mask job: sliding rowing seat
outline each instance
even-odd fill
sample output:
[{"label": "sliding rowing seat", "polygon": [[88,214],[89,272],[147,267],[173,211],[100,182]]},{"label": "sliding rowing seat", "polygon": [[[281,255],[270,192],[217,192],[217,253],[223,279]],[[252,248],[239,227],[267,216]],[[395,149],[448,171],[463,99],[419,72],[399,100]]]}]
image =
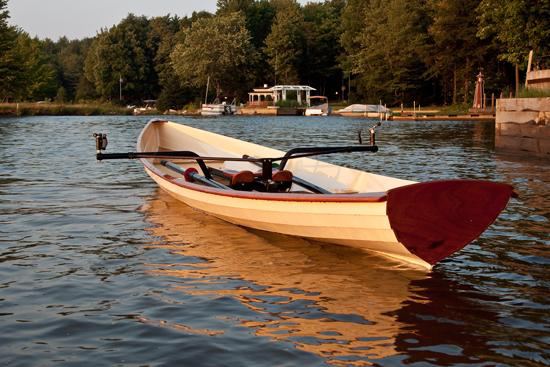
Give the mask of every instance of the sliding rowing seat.
[{"label": "sliding rowing seat", "polygon": [[268,180],[263,179],[263,172],[259,172],[255,173],[256,180],[255,181],[254,188],[256,191],[267,192],[288,192],[292,186],[293,180],[293,175],[291,171],[285,170],[278,170],[274,169],[272,172],[272,177]]},{"label": "sliding rowing seat", "polygon": [[209,167],[209,171],[211,175],[227,180],[230,188],[241,191],[251,191],[253,190],[263,192],[288,192],[292,186],[293,178],[292,172],[285,170],[273,170],[271,179],[264,179],[262,173],[262,172],[253,173],[247,170],[239,171],[227,169],[223,170]]},{"label": "sliding rowing seat", "polygon": [[215,168],[209,167],[209,170],[211,174],[217,177],[223,178],[229,180],[229,187],[236,190],[243,191],[251,191],[253,188],[253,184],[255,180],[255,175],[250,171],[220,170]]}]

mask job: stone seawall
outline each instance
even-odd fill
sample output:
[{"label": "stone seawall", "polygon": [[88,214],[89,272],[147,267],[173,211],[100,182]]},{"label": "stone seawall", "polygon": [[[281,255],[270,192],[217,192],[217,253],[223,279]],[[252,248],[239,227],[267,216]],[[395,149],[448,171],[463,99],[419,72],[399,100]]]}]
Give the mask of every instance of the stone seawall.
[{"label": "stone seawall", "polygon": [[519,98],[517,99],[501,99],[497,100],[496,109],[496,129],[495,146],[497,150],[522,153],[542,157],[550,158],[550,98]]}]

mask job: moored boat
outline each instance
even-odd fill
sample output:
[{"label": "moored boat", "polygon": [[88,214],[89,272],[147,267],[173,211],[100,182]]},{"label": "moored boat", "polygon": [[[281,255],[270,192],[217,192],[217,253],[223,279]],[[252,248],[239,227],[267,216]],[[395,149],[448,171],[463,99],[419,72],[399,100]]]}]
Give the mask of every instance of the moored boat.
[{"label": "moored boat", "polygon": [[376,152],[377,146],[325,147],[298,148],[284,152],[171,122],[156,120],[148,123],[139,136],[135,153],[102,154],[106,146],[101,134],[96,142],[98,159],[140,158],[149,176],[171,195],[190,206],[237,225],[374,251],[426,269],[459,250],[479,236],[497,217],[513,194],[512,186],[506,184],[475,180],[450,180],[418,183],[329,164],[309,157],[314,155],[357,151]]},{"label": "moored boat", "polygon": [[309,96],[309,103],[310,105],[306,108],[305,113],[306,116],[328,116],[329,112],[329,107],[328,98],[324,96]]},{"label": "moored boat", "polygon": [[232,115],[236,113],[236,106],[235,99],[230,105],[224,102],[220,103],[218,98],[211,103],[202,104],[201,109],[201,116],[215,116],[228,115]]},{"label": "moored boat", "polygon": [[338,114],[347,117],[356,117],[379,118],[385,118],[391,116],[391,110],[381,105],[352,104],[343,109],[338,110],[333,113]]}]

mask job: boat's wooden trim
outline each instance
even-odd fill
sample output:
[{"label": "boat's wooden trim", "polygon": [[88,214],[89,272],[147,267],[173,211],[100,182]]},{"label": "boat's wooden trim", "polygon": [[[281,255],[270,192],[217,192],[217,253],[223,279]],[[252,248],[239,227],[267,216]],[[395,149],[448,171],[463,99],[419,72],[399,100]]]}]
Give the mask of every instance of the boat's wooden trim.
[{"label": "boat's wooden trim", "polygon": [[141,159],[144,166],[155,175],[171,183],[181,187],[200,192],[217,195],[245,199],[267,200],[278,201],[315,202],[337,202],[348,203],[371,202],[384,202],[387,198],[386,193],[343,194],[330,194],[326,195],[316,194],[288,193],[273,193],[253,192],[233,190],[225,190],[213,188],[185,181],[183,177],[179,179],[166,174],[161,171],[151,162],[147,159]]},{"label": "boat's wooden trim", "polygon": [[510,197],[514,196],[513,187],[506,184],[477,180],[448,180],[414,184],[393,189],[388,191],[387,214],[392,228],[397,238],[409,251],[432,265],[461,249],[479,236],[492,224],[499,214],[505,208]]}]

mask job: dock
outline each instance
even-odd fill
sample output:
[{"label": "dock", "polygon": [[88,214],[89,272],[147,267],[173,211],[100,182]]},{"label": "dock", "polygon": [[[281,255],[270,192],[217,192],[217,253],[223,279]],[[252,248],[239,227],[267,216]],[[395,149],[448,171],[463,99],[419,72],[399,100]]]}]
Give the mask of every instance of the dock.
[{"label": "dock", "polygon": [[403,114],[399,115],[393,115],[387,119],[395,121],[482,121],[495,122],[495,114],[430,114]]},{"label": "dock", "polygon": [[305,107],[289,107],[267,106],[256,106],[251,106],[242,107],[238,110],[238,114],[243,115],[271,116],[303,116],[305,111]]}]

